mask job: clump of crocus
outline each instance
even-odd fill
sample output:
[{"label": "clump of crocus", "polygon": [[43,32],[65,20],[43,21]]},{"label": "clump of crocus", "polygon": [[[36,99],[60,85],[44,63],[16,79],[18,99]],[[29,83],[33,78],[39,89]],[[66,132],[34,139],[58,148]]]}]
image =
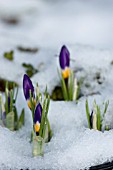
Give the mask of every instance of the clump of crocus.
[{"label": "clump of crocus", "polygon": [[[96,101],[94,101],[93,105],[93,109],[91,113],[90,113],[89,109],[88,100],[86,100],[86,107],[85,105],[86,109],[86,113],[88,122],[88,126],[90,129],[94,129],[97,130],[102,131],[102,127],[104,118],[109,104],[109,101],[104,104],[104,108],[103,111],[101,111],[100,106],[96,104]],[[105,130],[109,130],[107,126],[105,126]]]},{"label": "clump of crocus", "polygon": [[25,97],[27,101],[28,106],[30,109],[32,113],[33,125],[33,131],[32,135],[33,145],[33,156],[42,155],[43,155],[43,150],[44,144],[45,142],[49,142],[52,136],[52,132],[51,130],[49,121],[47,115],[48,115],[48,111],[50,102],[50,97],[47,92],[47,87],[44,94],[44,100],[42,100],[42,94],[40,93],[38,85],[36,87],[36,92],[35,94],[34,88],[32,82],[29,77],[25,74],[23,80],[23,89]]},{"label": "clump of crocus", "polygon": [[63,94],[64,100],[68,100],[66,101],[70,100],[72,101],[73,100],[77,100],[79,95],[80,86],[78,84],[77,80],[74,76],[74,74],[70,67],[70,53],[66,46],[64,46],[66,45],[62,46],[59,57],[59,61],[61,70],[61,74],[59,74],[61,79],[61,83]]},{"label": "clump of crocus", "polygon": [[3,127],[7,127],[8,129],[13,130],[11,131],[17,130],[23,126],[24,124],[24,110],[23,108],[19,118],[16,107],[16,101],[18,93],[18,87],[17,89],[14,85],[14,88],[10,90],[8,88],[8,82],[6,83],[5,92],[5,104],[3,101],[2,95],[0,95],[0,123]]}]

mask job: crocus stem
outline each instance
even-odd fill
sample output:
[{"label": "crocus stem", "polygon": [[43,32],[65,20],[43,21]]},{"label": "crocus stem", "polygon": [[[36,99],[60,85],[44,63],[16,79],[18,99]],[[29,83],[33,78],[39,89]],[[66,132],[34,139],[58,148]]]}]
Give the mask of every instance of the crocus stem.
[{"label": "crocus stem", "polygon": [[8,113],[8,82],[6,82],[5,94],[5,98],[6,102],[5,101],[5,106],[6,116]]},{"label": "crocus stem", "polygon": [[44,123],[45,114],[46,104],[46,95],[44,101],[43,105],[42,114],[40,127],[39,136],[43,137],[42,136]]},{"label": "crocus stem", "polygon": [[50,97],[48,96],[47,102],[45,115],[44,124],[42,138],[46,137],[45,136],[45,134],[47,123],[47,116],[49,108],[50,101]]},{"label": "crocus stem", "polygon": [[68,101],[68,91],[66,85],[65,79],[64,79],[62,75],[61,82],[62,88],[64,100]]},{"label": "crocus stem", "polygon": [[74,80],[74,76],[72,70],[68,79],[68,83],[67,88],[69,95],[68,93],[69,99],[70,100],[72,101],[73,99],[73,95],[74,91],[73,93]]},{"label": "crocus stem", "polygon": [[48,142],[51,140],[52,136],[52,132],[48,118],[47,119],[48,131]]},{"label": "crocus stem", "polygon": [[9,102],[10,108],[10,113],[12,111],[13,105],[13,91],[11,89],[10,94],[10,104]]},{"label": "crocus stem", "polygon": [[16,102],[18,93],[18,88],[17,86],[16,91],[15,97],[14,101]]},{"label": "crocus stem", "polygon": [[86,113],[88,122],[88,126],[91,130],[90,118],[90,114],[89,109],[88,100],[86,100]]},{"label": "crocus stem", "polygon": [[29,91],[30,95],[30,101],[32,114],[32,118],[34,121],[34,108],[35,110],[34,105],[32,99],[32,95],[31,90]]},{"label": "crocus stem", "polygon": [[97,129],[101,131],[101,115],[99,106],[97,106]]}]

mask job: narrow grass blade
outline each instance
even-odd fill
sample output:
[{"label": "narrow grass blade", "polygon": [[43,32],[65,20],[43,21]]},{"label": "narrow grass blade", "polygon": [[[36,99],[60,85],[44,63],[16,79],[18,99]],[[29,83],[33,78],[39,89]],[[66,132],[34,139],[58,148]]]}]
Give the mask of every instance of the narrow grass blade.
[{"label": "narrow grass blade", "polygon": [[25,112],[23,108],[22,111],[18,121],[18,129],[19,129],[24,125],[25,121]]},{"label": "narrow grass blade", "polygon": [[109,105],[109,101],[108,100],[105,104],[104,114],[105,114],[107,110]]},{"label": "narrow grass blade", "polygon": [[6,82],[5,93],[5,106],[6,116],[8,113],[8,82]]},{"label": "narrow grass blade", "polygon": [[86,100],[86,112],[88,124],[88,126],[91,130],[90,118],[90,114],[89,109],[88,100]]},{"label": "narrow grass blade", "polygon": [[12,131],[14,131],[14,112],[13,111],[9,113],[8,114],[7,116],[6,114],[6,127]]},{"label": "narrow grass blade", "polygon": [[101,115],[100,108],[101,107],[97,106],[97,128],[100,132],[101,130]]},{"label": "narrow grass blade", "polygon": [[14,124],[15,130],[18,130],[18,115],[17,110],[15,106],[13,106],[14,118]]},{"label": "narrow grass blade", "polygon": [[7,105],[10,105],[10,112],[13,111],[13,90],[11,90],[10,93],[10,103]]},{"label": "narrow grass blade", "polygon": [[62,76],[61,83],[63,93],[64,99],[64,100],[68,101],[68,90],[66,86],[64,78]]},{"label": "narrow grass blade", "polygon": [[74,75],[72,71],[71,71],[70,75],[68,79],[68,86],[69,94],[68,92],[69,96],[69,100],[71,100],[72,102],[73,98],[73,92],[74,94],[73,90],[74,80]]}]

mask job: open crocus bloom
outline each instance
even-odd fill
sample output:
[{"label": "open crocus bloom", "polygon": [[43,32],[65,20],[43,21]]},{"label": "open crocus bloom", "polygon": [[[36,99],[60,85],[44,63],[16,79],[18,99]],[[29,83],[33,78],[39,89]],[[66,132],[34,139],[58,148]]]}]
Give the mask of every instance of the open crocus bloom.
[{"label": "open crocus bloom", "polygon": [[64,79],[68,78],[70,74],[70,67],[69,69],[70,61],[70,54],[66,46],[64,45],[63,45],[60,52],[59,58],[60,66],[62,70],[62,75]]},{"label": "open crocus bloom", "polygon": [[42,113],[42,107],[40,103],[38,103],[35,110],[34,117],[34,128],[37,135],[39,135],[40,126]]},{"label": "open crocus bloom", "polygon": [[35,107],[36,103],[34,91],[34,88],[32,82],[29,77],[25,74],[23,80],[23,87],[24,95],[27,101],[28,105],[28,106],[31,110],[30,94],[30,90],[31,92],[32,100]]}]

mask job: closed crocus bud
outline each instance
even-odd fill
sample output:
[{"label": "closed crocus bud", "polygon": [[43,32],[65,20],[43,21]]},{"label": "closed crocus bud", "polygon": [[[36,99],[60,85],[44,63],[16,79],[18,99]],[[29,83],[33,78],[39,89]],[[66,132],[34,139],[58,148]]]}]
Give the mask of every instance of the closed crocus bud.
[{"label": "closed crocus bud", "polygon": [[40,126],[42,113],[42,107],[40,103],[38,103],[35,110],[34,117],[34,128],[37,135],[39,135]]},{"label": "closed crocus bud", "polygon": [[59,58],[60,66],[62,70],[62,75],[64,79],[68,78],[70,74],[70,67],[69,69],[70,63],[70,54],[66,46],[64,45],[63,45],[60,52]]},{"label": "closed crocus bud", "polygon": [[29,77],[25,74],[23,80],[23,87],[24,95],[27,101],[29,107],[31,110],[30,96],[30,90],[31,92],[32,100],[34,105],[36,105],[35,97],[34,92],[34,88],[32,82]]}]

